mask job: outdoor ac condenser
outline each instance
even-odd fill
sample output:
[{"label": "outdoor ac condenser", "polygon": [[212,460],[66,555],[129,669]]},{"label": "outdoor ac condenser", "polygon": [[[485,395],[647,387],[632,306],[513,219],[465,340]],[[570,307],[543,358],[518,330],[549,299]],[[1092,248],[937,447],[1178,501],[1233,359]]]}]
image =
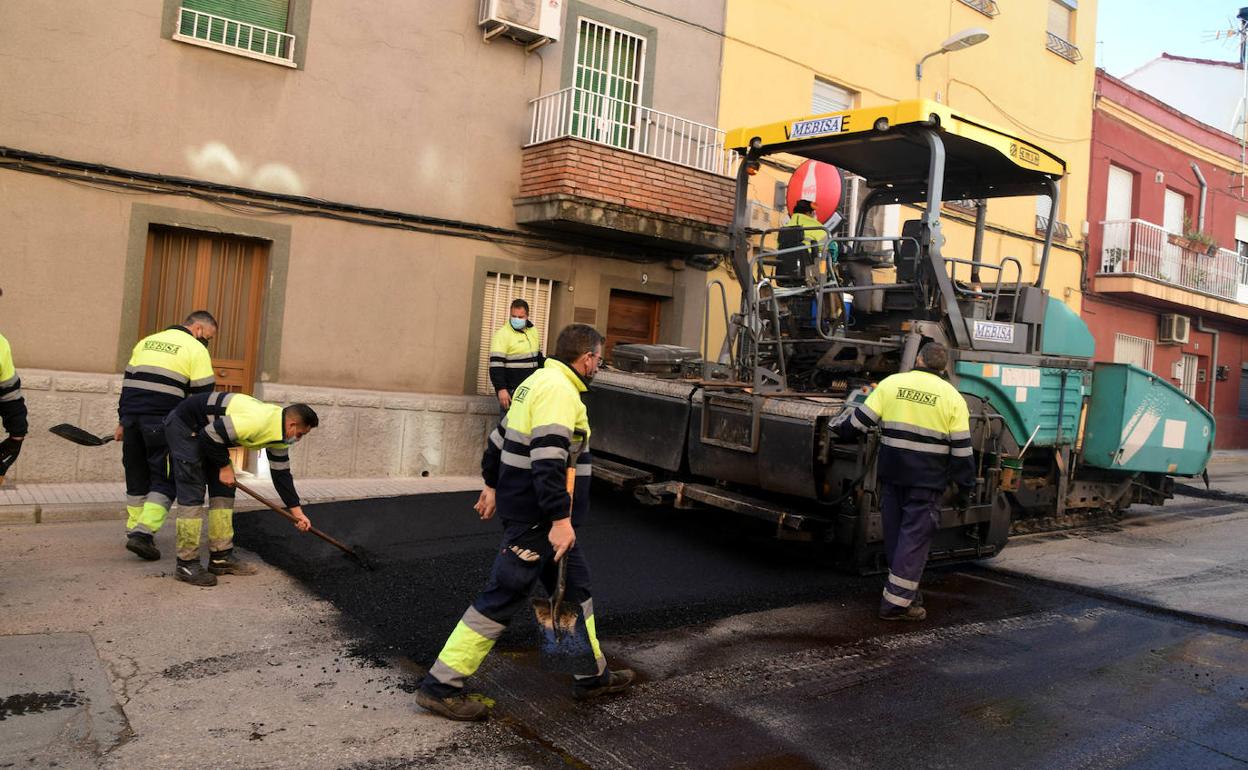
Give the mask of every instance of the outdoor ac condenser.
[{"label": "outdoor ac condenser", "polygon": [[483,28],[486,39],[502,35],[526,44],[538,42],[554,42],[560,38],[562,29],[562,15],[564,0],[481,0],[479,25]]},{"label": "outdoor ac condenser", "polygon": [[1174,314],[1165,314],[1160,317],[1160,324],[1158,340],[1160,344],[1185,344],[1189,342],[1190,334],[1190,319],[1186,316]]}]

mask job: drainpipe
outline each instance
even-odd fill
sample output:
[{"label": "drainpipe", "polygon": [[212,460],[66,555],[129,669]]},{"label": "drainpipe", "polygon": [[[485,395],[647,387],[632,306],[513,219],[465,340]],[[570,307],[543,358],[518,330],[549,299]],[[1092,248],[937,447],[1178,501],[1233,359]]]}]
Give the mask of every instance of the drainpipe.
[{"label": "drainpipe", "polygon": [[1212,335],[1212,344],[1211,361],[1208,379],[1209,384],[1208,407],[1210,413],[1214,414],[1217,375],[1217,364],[1219,344],[1219,333],[1216,329],[1205,327],[1203,317],[1198,317],[1196,325],[1196,331]]},{"label": "drainpipe", "polygon": [[1198,219],[1197,228],[1199,232],[1204,233],[1206,212],[1206,202],[1208,185],[1197,163],[1191,162],[1191,166],[1200,187],[1200,198],[1198,212]]}]

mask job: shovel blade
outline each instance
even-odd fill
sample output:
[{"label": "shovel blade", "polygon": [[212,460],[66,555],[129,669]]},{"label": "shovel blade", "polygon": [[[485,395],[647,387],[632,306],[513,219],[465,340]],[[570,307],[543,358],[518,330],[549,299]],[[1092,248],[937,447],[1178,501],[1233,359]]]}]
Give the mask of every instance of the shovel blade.
[{"label": "shovel blade", "polygon": [[100,446],[106,443],[106,440],[74,425],[62,423],[51,427],[49,431],[58,436],[80,445],[85,446]]},{"label": "shovel blade", "polygon": [[577,610],[561,606],[556,612],[552,612],[551,601],[544,599],[533,599],[532,603],[539,630],[539,659],[543,668],[555,672],[586,676],[598,673],[597,665],[587,629]]}]

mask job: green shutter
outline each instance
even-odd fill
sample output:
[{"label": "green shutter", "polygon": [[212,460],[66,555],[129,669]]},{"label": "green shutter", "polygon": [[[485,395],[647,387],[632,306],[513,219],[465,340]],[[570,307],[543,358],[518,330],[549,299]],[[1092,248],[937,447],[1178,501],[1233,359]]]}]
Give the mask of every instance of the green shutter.
[{"label": "green shutter", "polygon": [[287,31],[287,23],[289,0],[183,0],[183,6],[190,9],[212,14],[282,32]]},{"label": "green shutter", "polygon": [[270,36],[266,46],[263,34],[256,34],[248,27],[231,22],[235,21],[281,32],[286,32],[289,4],[289,0],[183,0],[183,8],[222,17],[231,21],[213,20],[211,24],[200,23],[198,29],[194,28],[192,14],[184,14],[180,34],[276,56],[286,56],[290,54],[275,36]]}]

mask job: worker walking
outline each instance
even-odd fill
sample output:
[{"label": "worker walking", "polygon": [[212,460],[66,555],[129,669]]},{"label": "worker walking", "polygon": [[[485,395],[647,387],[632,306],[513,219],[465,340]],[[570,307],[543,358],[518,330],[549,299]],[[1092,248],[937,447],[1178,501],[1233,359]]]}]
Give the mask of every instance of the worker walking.
[{"label": "worker walking", "polygon": [[[555,585],[559,559],[566,559],[566,603],[580,606],[597,666],[597,674],[574,679],[573,697],[585,699],[622,691],[630,685],[635,675],[629,669],[609,670],[597,639],[588,565],[576,541],[575,529],[588,515],[591,457],[588,449],[589,423],[581,396],[601,364],[603,338],[594,328],[574,323],[559,333],[554,357],[516,389],[510,410],[490,437],[481,463],[485,486],[475,507],[483,521],[498,515],[503,527],[503,539],[487,584],[459,621],[419,688],[416,701],[426,709],[453,720],[470,721],[486,717],[486,706],[463,695],[464,681],[476,671],[519,608],[529,606],[529,597],[539,578],[549,593]],[[566,488],[567,468],[574,456],[576,482],[571,500]]]},{"label": "worker walking", "polygon": [[[175,579],[199,586],[214,586],[218,575],[255,575],[256,568],[233,557],[233,519],[235,475],[229,457],[229,448],[265,449],[277,494],[297,520],[295,527],[304,532],[312,526],[302,511],[290,468],[289,448],[320,423],[315,411],[305,404],[280,405],[263,402],[243,394],[214,392],[188,397],[165,418],[165,429],[176,485],[175,517],[177,560]],[[200,542],[204,517],[205,486],[208,492],[208,537],[210,556],[207,571],[200,562]]]},{"label": "worker walking", "polygon": [[529,376],[542,367],[544,361],[539,334],[529,318],[529,304],[523,299],[518,298],[511,301],[509,322],[494,333],[490,343],[489,372],[491,384],[495,391],[500,405],[500,416],[508,410],[516,388]]},{"label": "worker walking", "polygon": [[126,549],[147,560],[158,560],[161,556],[153,537],[162,527],[174,497],[174,484],[169,467],[169,452],[164,429],[164,418],[189,395],[212,392],[215,380],[208,344],[217,331],[217,321],[207,310],[198,310],[190,314],[183,322],[143,338],[134,347],[125,372],[118,407],[119,422],[113,437],[121,443],[127,496]]},{"label": "worker walking", "polygon": [[27,409],[21,388],[21,382],[14,365],[9,344],[4,336],[0,334],[0,422],[8,436],[0,444],[0,485],[3,485],[4,479],[9,469],[19,456],[28,430]]},{"label": "worker walking", "polygon": [[922,621],[926,616],[918,590],[932,540],[938,528],[941,499],[951,481],[957,486],[955,505],[960,511],[968,507],[975,484],[975,470],[969,428],[969,414],[963,395],[941,376],[948,366],[948,352],[943,344],[931,342],[920,351],[915,370],[885,377],[860,405],[833,427],[842,438],[850,438],[879,425],[881,436],[876,470],[882,486],[880,501],[885,550],[889,571],[878,614],[885,620]]}]

